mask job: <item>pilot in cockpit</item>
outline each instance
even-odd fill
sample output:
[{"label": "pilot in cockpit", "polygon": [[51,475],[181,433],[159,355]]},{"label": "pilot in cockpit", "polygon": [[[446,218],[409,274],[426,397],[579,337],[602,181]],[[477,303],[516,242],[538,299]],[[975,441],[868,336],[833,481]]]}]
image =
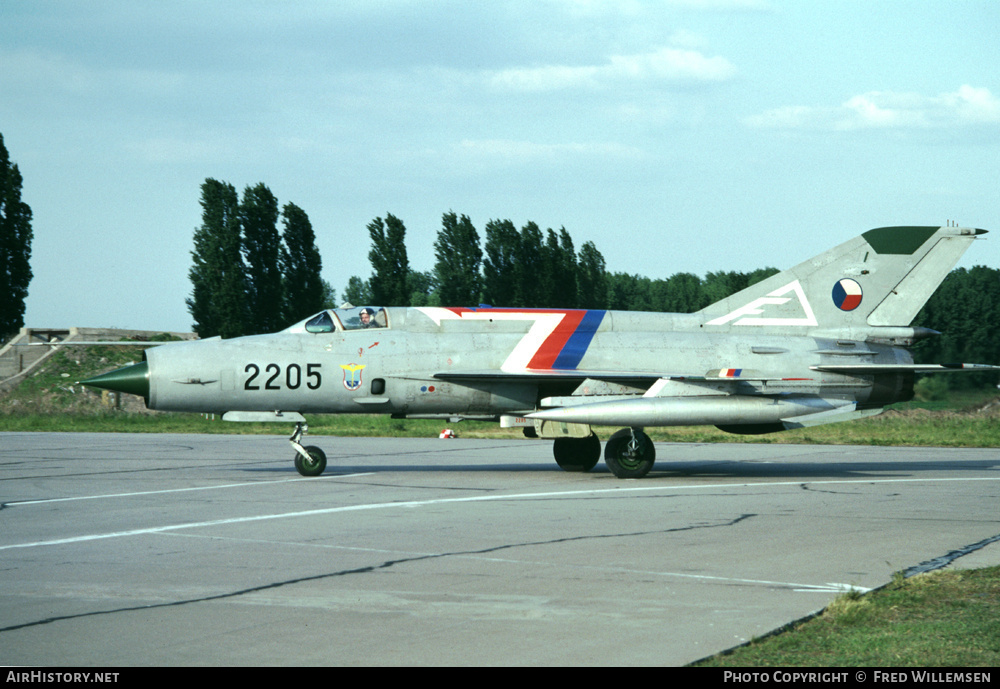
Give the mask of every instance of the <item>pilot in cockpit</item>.
[{"label": "pilot in cockpit", "polygon": [[360,310],[359,317],[361,324],[361,328],[381,328],[386,326],[384,309],[380,309],[377,315],[375,310],[369,307],[365,307]]}]

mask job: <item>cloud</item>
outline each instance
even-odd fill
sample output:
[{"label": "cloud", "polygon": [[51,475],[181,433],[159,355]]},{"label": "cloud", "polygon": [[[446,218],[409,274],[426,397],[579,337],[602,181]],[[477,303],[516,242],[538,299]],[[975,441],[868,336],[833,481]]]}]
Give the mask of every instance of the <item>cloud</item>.
[{"label": "cloud", "polygon": [[759,128],[818,130],[823,131],[848,131],[870,129],[922,129],[977,125],[1000,125],[1000,100],[987,89],[964,85],[956,91],[933,96],[907,92],[875,91],[853,96],[837,107],[787,106],[766,111],[744,120],[749,126]]},{"label": "cloud", "polygon": [[580,88],[598,89],[612,87],[627,82],[662,82],[680,84],[723,81],[732,77],[736,70],[729,61],[721,57],[707,57],[700,52],[686,49],[664,47],[649,53],[611,56],[605,64],[576,66],[558,65],[500,70],[492,73],[489,81],[494,87],[507,90],[540,92]]},{"label": "cloud", "polygon": [[9,88],[16,85],[25,86],[44,84],[48,89],[61,92],[80,93],[92,90],[98,81],[92,71],[56,53],[33,50],[0,51],[0,62],[3,66],[0,76],[0,83]]},{"label": "cloud", "polygon": [[477,140],[465,139],[459,145],[459,151],[476,159],[489,159],[518,164],[545,159],[554,159],[566,156],[596,156],[602,158],[614,158],[633,160],[643,156],[641,149],[615,143],[596,142],[586,143],[558,143],[552,144],[527,141],[500,139],[483,139]]},{"label": "cloud", "polygon": [[146,163],[160,165],[164,164],[195,163],[209,165],[222,158],[226,148],[220,141],[209,141],[189,136],[183,137],[159,137],[139,138],[124,141],[123,147]]}]

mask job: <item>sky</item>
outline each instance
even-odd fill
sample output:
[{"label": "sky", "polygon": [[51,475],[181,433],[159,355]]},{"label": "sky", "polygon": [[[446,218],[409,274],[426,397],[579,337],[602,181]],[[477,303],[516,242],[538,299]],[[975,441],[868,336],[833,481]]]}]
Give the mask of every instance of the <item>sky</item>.
[{"label": "sky", "polygon": [[995,231],[970,249],[959,266],[1000,264],[1000,1],[715,0],[307,1],[4,0],[0,5],[0,135],[23,177],[22,199],[32,208],[34,239],[26,322],[29,327],[104,327],[188,331],[192,235],[201,222],[200,187],[207,177],[229,182],[240,192],[263,181],[283,204],[293,202],[309,214],[323,261],[323,276],[341,295],[350,275],[370,277],[368,223],[389,213],[405,221],[410,268],[429,272],[434,264],[433,244],[445,212],[468,215],[481,234],[491,218],[569,231],[577,246],[594,241],[610,270],[662,279],[679,272],[787,268],[876,226],[961,224]]}]

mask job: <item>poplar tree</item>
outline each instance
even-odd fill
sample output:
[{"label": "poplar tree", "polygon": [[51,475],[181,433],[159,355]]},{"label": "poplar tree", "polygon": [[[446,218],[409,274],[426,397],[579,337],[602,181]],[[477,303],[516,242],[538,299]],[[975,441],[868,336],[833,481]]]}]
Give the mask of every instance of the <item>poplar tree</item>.
[{"label": "poplar tree", "polygon": [[608,287],[605,260],[594,243],[587,241],[581,248],[578,258],[578,306],[582,308],[594,309],[607,308],[608,302]]},{"label": "poplar tree", "polygon": [[201,186],[202,225],[194,232],[193,265],[189,272],[193,294],[185,301],[194,321],[193,329],[202,338],[220,335],[225,338],[245,335],[248,315],[245,270],[241,252],[240,219],[238,197],[233,185],[208,178]]},{"label": "poplar tree", "polygon": [[240,222],[242,231],[243,253],[245,259],[248,309],[247,334],[255,334],[276,332],[285,326],[282,276],[280,263],[281,251],[281,241],[277,226],[279,212],[277,199],[262,182],[253,187],[246,187],[240,207]]},{"label": "poplar tree", "polygon": [[485,256],[483,260],[483,302],[498,307],[517,306],[517,290],[518,280],[517,267],[520,250],[520,235],[511,220],[490,220],[485,227]]},{"label": "poplar tree", "polygon": [[33,237],[31,224],[32,214],[30,207],[21,200],[22,177],[16,164],[12,164],[0,133],[0,336],[14,333],[24,326],[25,301],[28,291],[28,286],[33,276],[30,266],[31,244]]},{"label": "poplar tree", "polygon": [[367,226],[372,243],[369,258],[373,273],[368,283],[373,303],[382,306],[407,306],[409,302],[409,294],[407,288],[409,266],[405,244],[405,227],[402,221],[388,213],[386,219],[376,218]]},{"label": "poplar tree", "polygon": [[558,237],[550,227],[545,234],[545,240],[541,247],[539,259],[539,268],[537,272],[538,284],[538,297],[529,305],[534,307],[553,308],[563,306],[558,303],[557,295],[559,288],[559,278],[560,250]]},{"label": "poplar tree", "polygon": [[284,306],[283,311],[285,324],[290,324],[301,320],[323,309],[327,298],[327,287],[321,277],[322,263],[319,251],[315,243],[315,235],[307,213],[293,203],[286,203],[282,210],[283,234],[284,247],[281,252],[281,271],[283,279]]},{"label": "poplar tree", "polygon": [[468,216],[463,215],[459,218],[453,211],[443,214],[441,227],[434,245],[436,258],[435,271],[437,290],[441,305],[474,306],[478,304],[481,296],[480,268],[482,261],[482,252],[479,242],[479,235]]},{"label": "poplar tree", "polygon": [[517,300],[516,307],[536,308],[542,305],[545,292],[545,281],[544,272],[546,268],[544,252],[543,236],[537,224],[530,221],[522,228],[520,235],[520,242],[517,260]]},{"label": "poplar tree", "polygon": [[578,303],[577,262],[572,239],[565,228],[561,228],[559,235],[552,229],[547,230],[543,256],[542,291],[542,302],[538,305],[554,308],[576,308]]},{"label": "poplar tree", "polygon": [[566,301],[568,308],[579,308],[579,279],[578,275],[579,269],[574,244],[568,231],[563,227],[560,231],[560,246],[562,254],[560,268],[563,278],[563,297]]}]

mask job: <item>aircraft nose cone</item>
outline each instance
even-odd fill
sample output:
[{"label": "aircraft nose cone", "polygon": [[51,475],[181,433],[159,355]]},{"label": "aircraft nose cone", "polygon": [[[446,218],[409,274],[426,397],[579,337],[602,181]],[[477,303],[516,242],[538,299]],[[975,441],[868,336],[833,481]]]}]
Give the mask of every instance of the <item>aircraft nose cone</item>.
[{"label": "aircraft nose cone", "polygon": [[148,362],[143,362],[135,364],[87,379],[79,382],[83,385],[141,396],[145,398],[149,398],[149,379]]}]

